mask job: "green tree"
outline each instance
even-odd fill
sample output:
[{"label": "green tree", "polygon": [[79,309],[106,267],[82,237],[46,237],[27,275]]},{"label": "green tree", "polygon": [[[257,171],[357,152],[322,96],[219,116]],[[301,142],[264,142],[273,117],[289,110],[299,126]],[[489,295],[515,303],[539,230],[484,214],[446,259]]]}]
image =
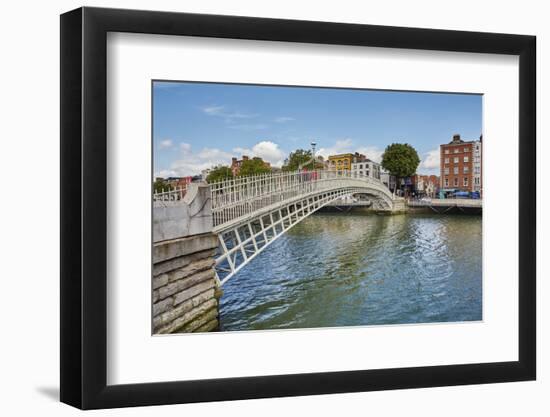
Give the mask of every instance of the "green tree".
[{"label": "green tree", "polygon": [[271,172],[271,168],[267,166],[264,161],[260,158],[253,158],[242,162],[238,175],[241,176],[247,176],[256,175],[264,173]]},{"label": "green tree", "polygon": [[207,177],[207,182],[210,183],[227,179],[231,179],[233,176],[232,172],[230,167],[221,165],[220,165],[213,167]]},{"label": "green tree", "polygon": [[285,160],[285,164],[282,166],[283,171],[295,171],[302,167],[310,170],[315,169],[323,168],[323,164],[318,162],[311,161],[312,157],[312,153],[311,150],[297,149],[289,154],[288,158]]},{"label": "green tree", "polygon": [[167,191],[168,186],[162,178],[158,178],[154,181],[153,188],[155,193],[158,193],[163,191],[163,189]]},{"label": "green tree", "polygon": [[312,155],[311,151],[302,149],[297,149],[289,154],[288,158],[285,161],[285,163],[282,168],[285,171],[294,171],[298,169],[301,164],[304,164],[310,160]]},{"label": "green tree", "polygon": [[415,173],[420,162],[417,152],[411,145],[407,144],[394,143],[387,146],[383,155],[381,164],[383,168],[391,174],[399,178],[407,177],[411,176]]}]

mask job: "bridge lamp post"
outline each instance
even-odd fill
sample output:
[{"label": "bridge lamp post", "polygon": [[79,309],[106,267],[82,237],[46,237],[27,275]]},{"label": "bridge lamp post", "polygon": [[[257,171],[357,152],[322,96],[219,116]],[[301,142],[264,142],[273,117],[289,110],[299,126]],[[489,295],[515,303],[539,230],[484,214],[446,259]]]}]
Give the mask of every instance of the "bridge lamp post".
[{"label": "bridge lamp post", "polygon": [[315,152],[316,142],[311,142],[310,144],[312,148],[311,147],[312,156],[309,161],[299,164],[298,169],[298,171],[302,171],[303,167],[308,164],[311,163],[313,163],[313,167],[315,171]]}]

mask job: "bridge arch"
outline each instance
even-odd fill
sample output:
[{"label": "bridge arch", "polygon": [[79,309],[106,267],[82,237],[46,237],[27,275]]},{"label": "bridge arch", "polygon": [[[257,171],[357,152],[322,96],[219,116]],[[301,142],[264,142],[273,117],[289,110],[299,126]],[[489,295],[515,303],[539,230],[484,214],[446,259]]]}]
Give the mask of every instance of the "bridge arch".
[{"label": "bridge arch", "polygon": [[218,283],[221,286],[279,237],[292,227],[322,207],[342,197],[357,194],[366,194],[373,203],[373,209],[389,211],[393,210],[396,199],[381,181],[368,177],[355,177],[348,171],[311,171],[274,174],[247,177],[211,184],[212,210],[214,227],[213,232],[217,234],[220,244],[216,259],[216,271]]}]

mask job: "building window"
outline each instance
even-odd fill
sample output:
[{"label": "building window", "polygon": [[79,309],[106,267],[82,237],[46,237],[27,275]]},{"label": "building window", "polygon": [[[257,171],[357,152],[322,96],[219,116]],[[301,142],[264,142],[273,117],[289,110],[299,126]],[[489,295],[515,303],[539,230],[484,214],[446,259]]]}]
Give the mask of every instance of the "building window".
[{"label": "building window", "polygon": [[466,175],[469,171],[469,167],[465,166],[464,165],[463,171]]},{"label": "building window", "polygon": [[468,163],[469,161],[469,157],[468,156],[464,156],[464,163]]},{"label": "building window", "polygon": [[449,158],[445,158],[444,161],[445,164],[448,164],[449,162]]},{"label": "building window", "polygon": [[463,184],[465,187],[468,186],[468,177],[464,177],[463,180]]},{"label": "building window", "polygon": [[466,153],[469,152],[469,148],[467,147],[465,147],[463,151]]},{"label": "building window", "polygon": [[449,149],[445,149],[444,152],[445,154],[449,154]]},{"label": "building window", "polygon": [[447,175],[449,174],[449,168],[445,168],[444,170],[444,174]]},{"label": "building window", "polygon": [[454,186],[457,187],[458,185],[458,178],[455,177],[454,180]]},{"label": "building window", "polygon": [[359,167],[361,169],[363,169],[363,164],[360,164]]},{"label": "building window", "polygon": [[449,186],[449,182],[448,178],[445,178],[444,183],[445,183],[445,187],[448,187]]},{"label": "building window", "polygon": [[481,184],[480,183],[480,179],[479,177],[475,177],[474,179],[474,183],[477,185]]},{"label": "building window", "polygon": [[458,163],[459,162],[459,158],[458,157],[454,157],[453,161],[454,163]]},{"label": "building window", "polygon": [[455,154],[459,153],[460,149],[459,151],[459,148],[455,148],[454,151]]},{"label": "building window", "polygon": [[454,167],[453,170],[453,172],[456,176],[458,173],[458,167]]}]

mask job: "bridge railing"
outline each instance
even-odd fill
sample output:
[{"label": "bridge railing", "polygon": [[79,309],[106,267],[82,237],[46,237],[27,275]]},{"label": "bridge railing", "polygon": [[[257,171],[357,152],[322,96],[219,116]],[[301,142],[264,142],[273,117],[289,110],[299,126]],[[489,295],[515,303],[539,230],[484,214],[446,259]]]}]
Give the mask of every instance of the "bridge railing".
[{"label": "bridge railing", "polygon": [[178,201],[183,199],[185,195],[187,190],[187,186],[183,186],[179,187],[162,189],[161,191],[155,191],[153,194],[153,202],[157,202]]},{"label": "bridge railing", "polygon": [[338,185],[346,186],[350,179],[359,179],[383,191],[387,190],[381,181],[367,176],[360,176],[354,172],[344,170],[338,171],[316,170],[314,171],[299,171],[271,173],[219,181],[211,184],[211,197],[214,226],[219,225],[274,204],[300,196],[333,188]]},{"label": "bridge railing", "polygon": [[[388,199],[394,199],[387,188],[380,180],[347,170],[316,170],[314,171],[298,171],[269,173],[251,176],[237,177],[231,179],[210,183],[211,203],[214,227],[225,223],[272,205],[298,197],[339,187],[347,187],[360,185],[367,185],[386,195]],[[155,205],[162,205],[166,202],[182,201],[187,191],[187,187],[178,187],[153,193],[153,201]]]}]

